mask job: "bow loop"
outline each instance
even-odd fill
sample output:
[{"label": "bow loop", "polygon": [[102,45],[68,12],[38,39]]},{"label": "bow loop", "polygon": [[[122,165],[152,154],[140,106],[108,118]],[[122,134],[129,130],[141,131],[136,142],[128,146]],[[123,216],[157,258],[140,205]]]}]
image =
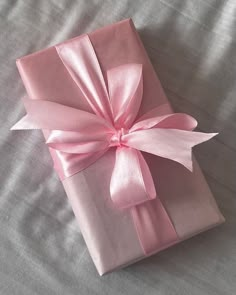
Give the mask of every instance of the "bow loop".
[{"label": "bow loop", "polygon": [[107,71],[108,86],[111,106],[113,115],[114,125],[117,128],[129,128],[135,119],[138,113],[142,99],[143,89],[142,68],[142,64],[126,64],[112,69]]},{"label": "bow loop", "polygon": [[134,131],[153,128],[159,128],[178,129],[191,131],[197,127],[197,123],[196,119],[195,119],[189,115],[182,113],[173,113],[169,111],[168,110],[168,105],[164,105],[159,107],[155,108],[141,117],[132,127],[130,131],[132,132]]},{"label": "bow loop", "polygon": [[96,152],[108,149],[111,135],[105,132],[100,132],[95,129],[90,132],[77,132],[69,131],[53,130],[50,134],[46,142],[47,145],[52,148],[63,152],[75,154],[82,154]]},{"label": "bow loop", "polygon": [[[116,159],[111,178],[110,187],[110,192],[112,200],[116,206],[123,209],[133,207],[140,204],[153,199],[156,197],[156,192],[152,177],[148,166],[141,153],[137,150],[131,148],[125,147],[117,147],[116,152]],[[120,185],[122,182],[122,186]]]}]

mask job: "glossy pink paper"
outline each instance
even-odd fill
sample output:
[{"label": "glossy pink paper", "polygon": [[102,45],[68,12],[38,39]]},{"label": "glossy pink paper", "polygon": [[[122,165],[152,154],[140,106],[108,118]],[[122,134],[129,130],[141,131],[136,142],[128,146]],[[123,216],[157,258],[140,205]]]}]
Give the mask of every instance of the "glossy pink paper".
[{"label": "glossy pink paper", "polygon": [[[146,161],[151,161],[149,165],[156,187],[157,192],[160,198],[138,206],[129,211],[116,208],[110,199],[108,184],[112,174],[112,168],[114,164],[114,149],[103,155],[100,159],[84,170],[62,181],[80,225],[83,235],[95,264],[100,274],[128,264],[140,259],[146,254],[154,253],[198,232],[202,231],[223,221],[222,217],[195,161],[193,173],[189,173],[186,169],[178,164],[165,159],[145,154]],[[104,28],[89,35],[99,61],[104,77],[109,69],[125,64],[135,63],[143,65],[143,101],[139,112],[139,116],[167,102],[164,94],[131,21],[127,20],[114,25]],[[82,96],[74,82],[65,70],[61,61],[58,57],[54,47],[18,60],[18,66],[29,96],[34,99],[54,99],[58,103],[63,103],[63,99],[68,96],[67,105],[90,112],[94,105],[89,105],[87,101],[77,98]],[[131,146],[145,151],[145,148],[150,148],[135,138],[135,132],[144,138],[147,132],[134,129],[133,134],[125,135]],[[79,37],[65,43],[72,42],[78,44],[85,38]],[[188,219],[188,214],[183,218],[183,207],[188,209],[191,219]],[[109,122],[110,117],[107,111],[102,116]],[[169,217],[175,227],[175,232],[171,233],[172,228],[170,224]],[[55,151],[51,150],[52,155],[55,160]],[[166,178],[163,177],[167,168]],[[193,218],[193,212],[197,219]],[[45,133],[46,139],[49,134]],[[174,188],[173,192],[170,187]]]}]

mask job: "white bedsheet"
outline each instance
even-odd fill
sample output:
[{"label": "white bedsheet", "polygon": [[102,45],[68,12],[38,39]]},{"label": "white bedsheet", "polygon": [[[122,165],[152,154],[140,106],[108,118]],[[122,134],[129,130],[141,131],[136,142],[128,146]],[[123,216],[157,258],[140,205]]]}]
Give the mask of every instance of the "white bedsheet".
[{"label": "white bedsheet", "polygon": [[[41,294],[46,295],[99,294],[104,295],[133,294],[162,295],[185,294],[234,295],[236,290],[236,110],[236,0],[204,0],[94,1],[0,0],[0,200],[0,295],[26,295]],[[202,234],[127,268],[100,278],[90,258],[77,224],[62,187],[52,167],[52,163],[39,131],[9,132],[10,127],[24,114],[23,106],[20,100],[25,91],[15,65],[15,59],[67,39],[128,17],[132,17],[166,92],[176,111],[187,112],[199,120],[199,129],[208,132],[221,132],[217,137],[195,149],[195,154],[210,186],[226,219],[226,224]]]}]

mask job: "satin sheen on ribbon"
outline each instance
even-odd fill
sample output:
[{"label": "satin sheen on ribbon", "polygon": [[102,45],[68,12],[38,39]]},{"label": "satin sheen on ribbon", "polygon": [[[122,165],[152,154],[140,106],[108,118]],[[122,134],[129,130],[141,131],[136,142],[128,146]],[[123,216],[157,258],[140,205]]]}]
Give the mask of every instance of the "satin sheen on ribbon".
[{"label": "satin sheen on ribbon", "polygon": [[[150,171],[141,151],[149,153],[178,162],[191,171],[192,167],[191,151],[193,146],[208,140],[218,133],[204,133],[191,131],[197,126],[196,120],[187,114],[179,113],[171,113],[168,105],[163,105],[154,109],[137,119],[137,115],[142,101],[143,89],[142,64],[125,64],[107,71],[107,76],[104,78],[94,50],[88,36],[84,35],[79,41],[66,43],[56,46],[58,54],[72,78],[93,110],[94,114],[43,99],[35,100],[25,97],[23,101],[27,112],[26,116],[13,126],[11,130],[30,129],[46,129],[51,131],[46,143],[49,147],[56,150],[58,156],[54,160],[56,169],[61,179],[68,177],[83,170],[100,158],[111,147],[116,147],[116,159],[110,183],[110,191],[112,200],[118,208],[131,208],[156,198],[156,191]],[[138,213],[133,210],[133,216]],[[136,223],[136,228],[140,226]]]}]

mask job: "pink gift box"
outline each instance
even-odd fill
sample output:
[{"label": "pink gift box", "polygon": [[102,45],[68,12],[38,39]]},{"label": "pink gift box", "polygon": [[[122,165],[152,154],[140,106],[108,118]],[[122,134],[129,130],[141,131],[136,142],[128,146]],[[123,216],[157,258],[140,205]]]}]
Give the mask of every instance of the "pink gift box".
[{"label": "pink gift box", "polygon": [[[219,224],[223,222],[224,218],[221,214],[197,163],[193,158],[193,173],[189,172],[185,167],[173,161],[146,153],[143,155],[150,169],[157,191],[157,198],[130,209],[120,209],[115,206],[110,197],[109,185],[115,158],[115,149],[111,148],[101,157],[87,168],[66,178],[62,182],[90,253],[96,267],[100,275],[121,267],[128,265]],[[155,72],[133,24],[132,20],[128,19],[103,28],[88,34],[101,68],[104,78],[108,69],[130,63],[143,64],[143,98],[139,113],[141,115],[168,102]],[[76,85],[63,64],[55,47],[52,47],[21,58],[17,60],[17,65],[28,95],[32,99],[45,99],[60,103],[63,103],[66,97],[66,105],[90,112],[91,110],[87,102],[81,99],[80,89]],[[83,35],[61,44],[69,44],[73,42],[80,44]],[[148,235],[153,237],[151,244],[145,245],[145,239]],[[140,241],[139,230],[144,231],[141,243]],[[49,137],[49,131],[43,130],[45,137]],[[50,149],[53,159],[56,157],[54,151]],[[141,222],[134,223],[134,217]],[[150,248],[150,251],[145,251],[143,247]],[[147,226],[143,225],[147,219]]]}]

